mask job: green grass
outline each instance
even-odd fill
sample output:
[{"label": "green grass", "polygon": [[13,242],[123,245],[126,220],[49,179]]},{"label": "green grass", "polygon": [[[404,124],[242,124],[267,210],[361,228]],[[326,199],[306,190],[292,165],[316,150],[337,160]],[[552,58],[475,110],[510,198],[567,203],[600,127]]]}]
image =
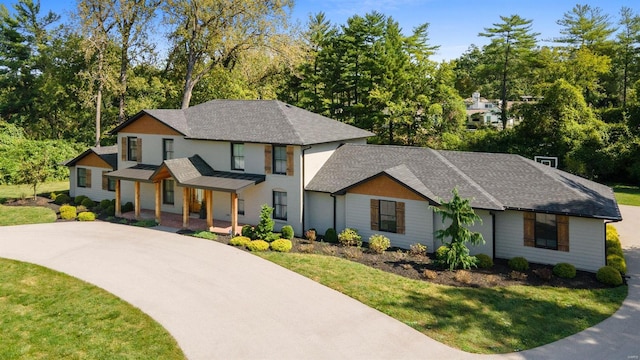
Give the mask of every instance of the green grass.
[{"label": "green grass", "polygon": [[[28,185],[0,185],[0,204],[8,199],[25,198],[33,195],[32,187]],[[69,180],[62,181],[50,182],[39,185],[37,189],[38,194],[48,197],[50,193],[54,191],[58,193],[60,192],[69,190]]]},{"label": "green grass", "polygon": [[203,230],[202,231],[198,231],[194,232],[191,236],[204,239],[211,240],[215,240],[217,239],[217,235],[216,234],[209,231]]},{"label": "green grass", "polygon": [[111,294],[92,285],[58,272],[34,265],[0,258],[0,331],[0,359],[181,359],[185,357],[175,340],[163,327],[141,311]]},{"label": "green grass", "polygon": [[580,290],[563,288],[519,286],[492,288],[469,288],[444,286],[405,278],[336,257],[305,254],[286,254],[269,252],[258,255],[343,293],[408,325],[436,340],[456,348],[475,353],[502,353],[525,350],[549,343],[578,332],[598,323],[612,315],[620,306],[627,294],[627,286],[606,289]]},{"label": "green grass", "polygon": [[16,206],[8,206],[0,205],[0,226],[18,225],[25,224],[50,223],[56,221],[56,213],[52,210],[48,208],[42,207]]},{"label": "green grass", "polygon": [[640,187],[636,186],[618,185],[612,185],[613,189],[615,193],[616,199],[619,204],[625,205],[640,206]]}]

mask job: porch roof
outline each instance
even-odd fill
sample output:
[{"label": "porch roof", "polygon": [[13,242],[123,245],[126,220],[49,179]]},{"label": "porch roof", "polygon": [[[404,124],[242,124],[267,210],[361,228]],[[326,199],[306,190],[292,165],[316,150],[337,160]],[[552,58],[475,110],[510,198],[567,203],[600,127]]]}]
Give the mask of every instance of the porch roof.
[{"label": "porch roof", "polygon": [[153,181],[173,177],[179,185],[189,187],[228,192],[236,192],[246,187],[265,181],[266,175],[239,173],[220,171],[216,171],[203,160],[198,154],[191,157],[166,160],[155,171],[149,178]]},{"label": "porch roof", "polygon": [[154,165],[142,164],[138,164],[132,167],[120,169],[108,173],[107,176],[113,178],[124,180],[136,181],[145,182],[152,182],[151,177],[158,168],[160,166]]}]

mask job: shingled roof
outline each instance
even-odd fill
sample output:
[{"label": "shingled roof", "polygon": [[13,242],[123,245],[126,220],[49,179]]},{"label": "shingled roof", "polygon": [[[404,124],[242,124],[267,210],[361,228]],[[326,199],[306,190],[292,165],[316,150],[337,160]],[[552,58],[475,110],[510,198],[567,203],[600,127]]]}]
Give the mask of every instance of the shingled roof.
[{"label": "shingled roof", "polygon": [[295,145],[307,145],[370,137],[373,133],[328,118],[276,100],[214,100],[181,110],[144,110],[117,127],[110,133],[115,134],[142,115],[147,114],[189,138],[198,139],[258,143],[288,144]]},{"label": "shingled roof", "polygon": [[535,162],[517,155],[504,154],[448,151],[438,151],[427,148],[396,146],[346,144],[337,150],[308,184],[306,190],[339,194],[344,193],[351,187],[381,174],[386,174],[435,203],[442,199],[450,199],[452,188],[457,187],[462,197],[472,198],[472,206],[479,209],[500,210],[514,209],[616,220],[622,219],[612,190],[608,187],[568,173]]},{"label": "shingled roof", "polygon": [[113,170],[117,169],[117,145],[111,146],[91,147],[76,157],[72,159],[65,162],[64,165],[69,166],[73,166],[79,161],[83,158],[91,153],[94,153],[109,165]]}]

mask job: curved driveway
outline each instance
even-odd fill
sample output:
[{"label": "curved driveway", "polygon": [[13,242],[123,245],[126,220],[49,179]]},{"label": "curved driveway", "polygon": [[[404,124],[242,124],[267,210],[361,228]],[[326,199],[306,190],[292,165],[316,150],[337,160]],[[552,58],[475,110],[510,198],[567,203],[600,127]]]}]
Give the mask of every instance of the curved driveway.
[{"label": "curved driveway", "polygon": [[465,359],[469,358],[530,359],[560,358],[565,359],[605,358],[638,359],[640,352],[640,208],[620,206],[626,221],[618,225],[626,253],[630,275],[629,294],[622,307],[614,316],[590,329],[548,345],[518,353],[486,356],[465,353],[437,342],[403,324],[346,296],[260,258],[223,244],[154,230],[100,222],[90,223],[75,222],[5,227],[0,230],[0,256],[34,263],[61,271],[99,286],[138,307],[162,324],[175,338],[189,359],[301,359]]}]

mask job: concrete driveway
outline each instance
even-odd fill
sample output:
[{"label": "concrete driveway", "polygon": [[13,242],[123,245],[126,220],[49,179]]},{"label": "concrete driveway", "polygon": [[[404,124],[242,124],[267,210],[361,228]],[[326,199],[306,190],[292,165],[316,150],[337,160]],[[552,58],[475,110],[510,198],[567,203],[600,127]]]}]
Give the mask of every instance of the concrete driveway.
[{"label": "concrete driveway", "polygon": [[495,359],[638,359],[640,353],[640,208],[620,206],[626,221],[617,224],[626,253],[629,276],[629,295],[620,310],[610,318],[590,329],[548,345],[518,353],[499,355],[474,355],[451,348],[427,337],[407,326],[348,297],[262,259],[219,243],[154,230],[107,223],[62,223],[5,227],[0,230],[0,256],[34,263],[61,271],[99,286],[138,307],[162,324],[176,339],[189,359],[470,359],[474,358]]}]

